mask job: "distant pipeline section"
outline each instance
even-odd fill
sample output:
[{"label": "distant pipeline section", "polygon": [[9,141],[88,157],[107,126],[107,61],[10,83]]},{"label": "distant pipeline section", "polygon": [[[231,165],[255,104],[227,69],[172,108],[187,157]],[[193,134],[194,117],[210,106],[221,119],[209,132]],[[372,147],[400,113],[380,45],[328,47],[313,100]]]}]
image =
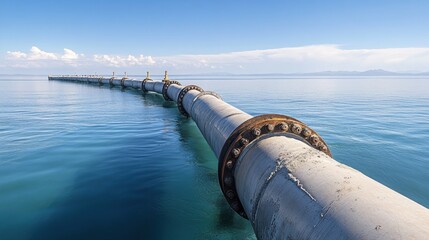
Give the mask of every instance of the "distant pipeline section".
[{"label": "distant pipeline section", "polygon": [[218,159],[218,176],[221,189],[227,201],[233,210],[250,221],[258,239],[429,239],[429,210],[404,196],[371,179],[360,172],[334,160],[326,143],[315,131],[302,122],[289,116],[274,114],[252,116],[224,102],[218,94],[203,89],[195,85],[182,86],[179,82],[170,80],[166,71],[163,81],[155,81],[151,79],[148,71],[146,78],[142,80],[128,78],[126,74],[121,78],[90,75],[82,76],[48,76],[49,80],[84,82],[139,89],[143,92],[154,92],[162,95],[166,101],[175,101],[182,115],[193,119]]}]

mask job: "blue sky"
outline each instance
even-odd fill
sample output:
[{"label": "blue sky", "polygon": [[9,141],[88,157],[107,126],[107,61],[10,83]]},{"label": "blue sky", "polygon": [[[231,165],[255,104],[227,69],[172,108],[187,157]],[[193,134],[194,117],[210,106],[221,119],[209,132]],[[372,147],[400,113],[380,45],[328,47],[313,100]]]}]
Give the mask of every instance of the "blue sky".
[{"label": "blue sky", "polygon": [[[40,72],[92,70],[109,72],[116,68],[133,70],[147,68],[152,69],[172,68],[181,73],[234,72],[240,73],[269,72],[304,72],[324,70],[359,70],[377,68],[400,71],[429,71],[425,67],[429,45],[429,1],[303,1],[222,1],[185,1],[131,1],[127,0],[117,1],[38,1],[2,0],[0,11],[0,72]],[[365,50],[374,51],[364,59],[384,59],[385,65],[372,65],[372,60],[359,67]],[[322,55],[318,51],[339,53],[332,59],[313,59],[309,55]],[[276,55],[275,48],[282,54],[281,61],[276,61]],[[64,49],[71,50],[75,55],[68,55]],[[262,60],[248,63],[251,58]],[[396,60],[396,65],[391,65],[391,59]],[[320,68],[318,61],[326,64]],[[346,64],[349,56],[352,64]],[[291,51],[297,55],[290,58]],[[43,53],[52,53],[53,58]],[[227,55],[227,60],[219,57]],[[293,69],[284,66],[294,65]],[[319,47],[316,52],[313,47]]]}]

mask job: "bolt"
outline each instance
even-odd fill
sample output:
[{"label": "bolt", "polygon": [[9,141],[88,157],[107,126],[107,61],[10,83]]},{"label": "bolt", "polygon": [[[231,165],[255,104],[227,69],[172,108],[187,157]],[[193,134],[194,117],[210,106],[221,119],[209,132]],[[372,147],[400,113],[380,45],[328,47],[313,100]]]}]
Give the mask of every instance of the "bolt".
[{"label": "bolt", "polygon": [[249,142],[250,141],[246,138],[241,138],[241,140],[240,140],[242,144],[243,145],[247,145]]},{"label": "bolt", "polygon": [[322,144],[319,146],[319,149],[324,152],[328,151],[327,150],[327,149],[326,145]]},{"label": "bolt", "polygon": [[228,169],[232,169],[233,165],[233,164],[232,160],[228,160],[230,161],[227,161],[226,166]]},{"label": "bolt", "polygon": [[234,157],[237,158],[241,152],[239,148],[234,148],[232,152]]},{"label": "bolt", "polygon": [[319,142],[319,137],[315,135],[312,135],[310,138],[311,142],[314,146],[318,146]]},{"label": "bolt", "polygon": [[234,202],[231,204],[232,210],[233,208],[236,212],[237,211],[241,208],[240,207],[238,202]]},{"label": "bolt", "polygon": [[233,199],[235,196],[234,192],[232,190],[228,190],[226,193],[226,194],[229,199]]},{"label": "bolt", "polygon": [[305,128],[304,128],[302,132],[302,134],[305,138],[306,137],[310,136],[311,132],[309,129]]},{"label": "bolt", "polygon": [[268,131],[272,132],[274,129],[274,125],[272,124],[267,124],[266,126],[268,130]]},{"label": "bolt", "polygon": [[302,130],[302,127],[299,125],[294,123],[292,126],[292,132],[296,134],[300,134]]},{"label": "bolt", "polygon": [[261,134],[261,130],[258,128],[253,128],[252,130],[252,134],[256,136],[259,136]]},{"label": "bolt", "polygon": [[282,123],[281,122],[279,126],[280,128],[280,129],[284,131],[288,131],[289,127],[287,123],[283,122]]},{"label": "bolt", "polygon": [[232,178],[233,177],[228,177],[230,176],[226,177],[225,176],[224,182],[227,186],[231,186],[233,181]]}]

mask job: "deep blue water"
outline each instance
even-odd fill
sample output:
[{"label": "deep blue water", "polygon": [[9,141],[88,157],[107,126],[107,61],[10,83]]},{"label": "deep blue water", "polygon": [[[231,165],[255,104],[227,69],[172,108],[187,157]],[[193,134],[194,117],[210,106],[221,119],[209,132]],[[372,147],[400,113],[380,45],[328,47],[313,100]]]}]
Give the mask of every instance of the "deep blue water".
[{"label": "deep blue water", "polygon": [[[134,90],[84,84],[50,81],[44,76],[0,76],[0,239],[255,239],[250,224],[230,210],[220,191],[217,181],[217,161],[192,120],[181,117],[175,105],[164,101],[160,95],[143,93]],[[268,113],[286,114],[307,123],[326,140],[335,158],[429,208],[429,79],[385,78],[303,78],[299,79],[263,76],[252,77],[182,76],[176,78],[184,84],[196,84],[219,93],[225,101],[253,115]]]}]

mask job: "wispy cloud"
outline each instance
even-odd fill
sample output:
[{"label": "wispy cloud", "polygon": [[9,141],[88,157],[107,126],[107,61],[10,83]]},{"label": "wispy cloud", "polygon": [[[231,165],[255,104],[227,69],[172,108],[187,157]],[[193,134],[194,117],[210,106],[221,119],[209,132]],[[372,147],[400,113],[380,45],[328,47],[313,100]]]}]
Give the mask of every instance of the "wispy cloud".
[{"label": "wispy cloud", "polygon": [[25,59],[27,56],[28,55],[24,53],[19,51],[8,51],[7,54],[10,58],[17,59]]},{"label": "wispy cloud", "polygon": [[393,71],[429,71],[429,48],[394,48],[372,49],[345,49],[338,45],[325,44],[321,45],[246,51],[213,54],[191,55],[179,55],[154,57],[141,54],[137,55],[114,55],[98,54],[87,56],[77,53],[70,49],[64,48],[63,53],[50,53],[33,46],[29,52],[13,51],[8,51],[4,60],[3,66],[27,68],[51,68],[59,66],[73,68],[79,67],[101,72],[119,68],[143,73],[146,69],[155,71],[164,69],[168,69],[176,73],[200,73],[219,72],[242,73],[292,73],[326,71],[330,70],[337,71],[362,71],[375,68]]},{"label": "wispy cloud", "polygon": [[123,57],[124,56],[106,55],[94,55],[93,57],[94,61],[103,64],[107,64],[108,66],[119,67],[140,66],[150,66],[155,64],[156,63],[154,59],[150,56],[146,56],[142,55],[136,56],[130,55]]},{"label": "wispy cloud", "polygon": [[302,72],[310,72],[334,70],[334,71],[351,70],[361,71],[370,69],[379,68],[394,71],[406,71],[410,70],[421,71],[429,71],[429,48],[396,48],[374,49],[343,49],[336,45],[314,45],[300,47],[247,51],[207,55],[188,55],[164,57],[164,63],[183,68],[198,68],[225,69],[225,71],[234,71],[254,73],[257,72],[275,72],[279,73]]}]

